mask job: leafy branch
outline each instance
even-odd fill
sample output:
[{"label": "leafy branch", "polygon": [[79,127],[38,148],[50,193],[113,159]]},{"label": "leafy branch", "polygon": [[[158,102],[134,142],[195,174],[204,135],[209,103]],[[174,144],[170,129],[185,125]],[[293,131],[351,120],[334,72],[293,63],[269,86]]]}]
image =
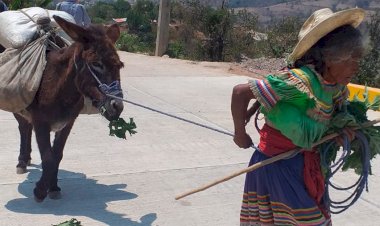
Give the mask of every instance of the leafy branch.
[{"label": "leafy branch", "polygon": [[127,123],[123,118],[119,118],[119,119],[111,121],[110,120],[109,127],[110,131],[109,135],[111,136],[115,136],[121,138],[126,139],[126,135],[125,135],[127,131],[129,132],[130,136],[137,133],[135,130],[137,127],[134,121],[133,122],[133,118],[130,118],[130,121]]}]

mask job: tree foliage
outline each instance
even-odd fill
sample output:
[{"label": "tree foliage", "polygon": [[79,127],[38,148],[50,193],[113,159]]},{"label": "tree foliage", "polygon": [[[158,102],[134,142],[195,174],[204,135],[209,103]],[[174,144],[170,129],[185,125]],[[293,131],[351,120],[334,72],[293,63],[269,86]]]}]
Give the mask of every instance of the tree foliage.
[{"label": "tree foliage", "polygon": [[[167,54],[172,57],[194,60],[221,61],[240,61],[244,55],[250,58],[265,57],[283,58],[292,51],[298,40],[298,33],[302,24],[302,19],[295,17],[285,17],[279,20],[273,20],[265,27],[260,27],[257,15],[244,10],[231,9],[226,3],[233,1],[221,0],[220,7],[213,7],[203,4],[204,0],[172,0],[170,12],[171,19],[170,38]],[[138,0],[132,6],[124,0],[119,0],[110,3],[98,2],[89,10],[93,21],[107,22],[116,17],[126,17],[128,22],[128,31],[123,31],[117,45],[118,49],[134,52],[142,52],[153,54],[154,50],[158,15],[158,5],[149,0]],[[369,41],[368,50],[361,64],[360,71],[354,82],[371,86],[380,87],[380,12],[376,12],[367,23]]]},{"label": "tree foliage", "polygon": [[367,22],[367,26],[369,39],[369,43],[367,47],[367,53],[363,59],[360,63],[360,70],[357,76],[353,81],[360,84],[367,85],[372,87],[376,87],[380,88],[380,9],[375,14],[371,16],[370,22]]},{"label": "tree foliage", "polygon": [[268,56],[278,58],[285,57],[286,54],[292,52],[292,50],[298,41],[298,33],[302,25],[302,21],[296,17],[285,17],[280,20],[274,21],[266,28],[266,32],[268,36],[268,38],[266,42],[268,51],[266,54]]},{"label": "tree foliage", "polygon": [[12,10],[16,10],[24,8],[31,7],[35,6],[45,8],[53,1],[51,0],[11,0],[9,4],[9,9]]},{"label": "tree foliage", "polygon": [[[246,11],[240,11],[236,12],[232,9],[228,8],[227,1],[223,1],[221,5],[217,8],[202,4],[200,0],[185,0],[172,5],[171,16],[172,20],[179,24],[178,35],[177,40],[172,40],[171,44],[175,45],[176,49],[180,49],[181,55],[186,58],[198,60],[223,61],[230,61],[240,57],[240,51],[244,51],[249,44],[245,41],[253,39],[248,37],[248,31],[256,26],[257,20],[256,16]],[[183,44],[183,48],[179,48],[179,44]]]}]

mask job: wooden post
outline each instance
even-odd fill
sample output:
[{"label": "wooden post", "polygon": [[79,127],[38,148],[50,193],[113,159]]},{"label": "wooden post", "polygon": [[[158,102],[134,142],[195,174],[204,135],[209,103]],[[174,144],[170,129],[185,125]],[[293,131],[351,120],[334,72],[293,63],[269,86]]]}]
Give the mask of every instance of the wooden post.
[{"label": "wooden post", "polygon": [[157,32],[156,45],[155,56],[161,56],[166,52],[168,44],[169,36],[169,32],[170,12],[170,0],[160,0],[159,13],[159,15],[157,27]]}]

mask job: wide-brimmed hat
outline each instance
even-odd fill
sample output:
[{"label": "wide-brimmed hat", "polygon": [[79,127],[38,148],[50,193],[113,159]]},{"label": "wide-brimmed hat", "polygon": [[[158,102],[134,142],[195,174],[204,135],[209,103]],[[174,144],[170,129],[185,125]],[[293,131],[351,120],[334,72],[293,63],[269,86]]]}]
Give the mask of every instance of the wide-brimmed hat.
[{"label": "wide-brimmed hat", "polygon": [[288,61],[293,62],[300,58],[316,43],[323,37],[335,29],[344,25],[350,25],[356,28],[363,20],[365,15],[365,11],[361,8],[357,8],[349,9],[333,13],[329,8],[325,8],[316,11],[307,19],[301,28],[298,37],[298,42],[292,53],[288,56]]}]

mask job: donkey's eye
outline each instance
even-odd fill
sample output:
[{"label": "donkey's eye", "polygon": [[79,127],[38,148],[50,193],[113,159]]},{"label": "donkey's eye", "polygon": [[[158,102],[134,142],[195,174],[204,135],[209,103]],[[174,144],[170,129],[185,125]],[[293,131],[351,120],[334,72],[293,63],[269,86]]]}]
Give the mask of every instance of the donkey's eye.
[{"label": "donkey's eye", "polygon": [[101,69],[99,70],[103,69],[103,64],[100,62],[92,62],[91,64],[94,68]]}]

